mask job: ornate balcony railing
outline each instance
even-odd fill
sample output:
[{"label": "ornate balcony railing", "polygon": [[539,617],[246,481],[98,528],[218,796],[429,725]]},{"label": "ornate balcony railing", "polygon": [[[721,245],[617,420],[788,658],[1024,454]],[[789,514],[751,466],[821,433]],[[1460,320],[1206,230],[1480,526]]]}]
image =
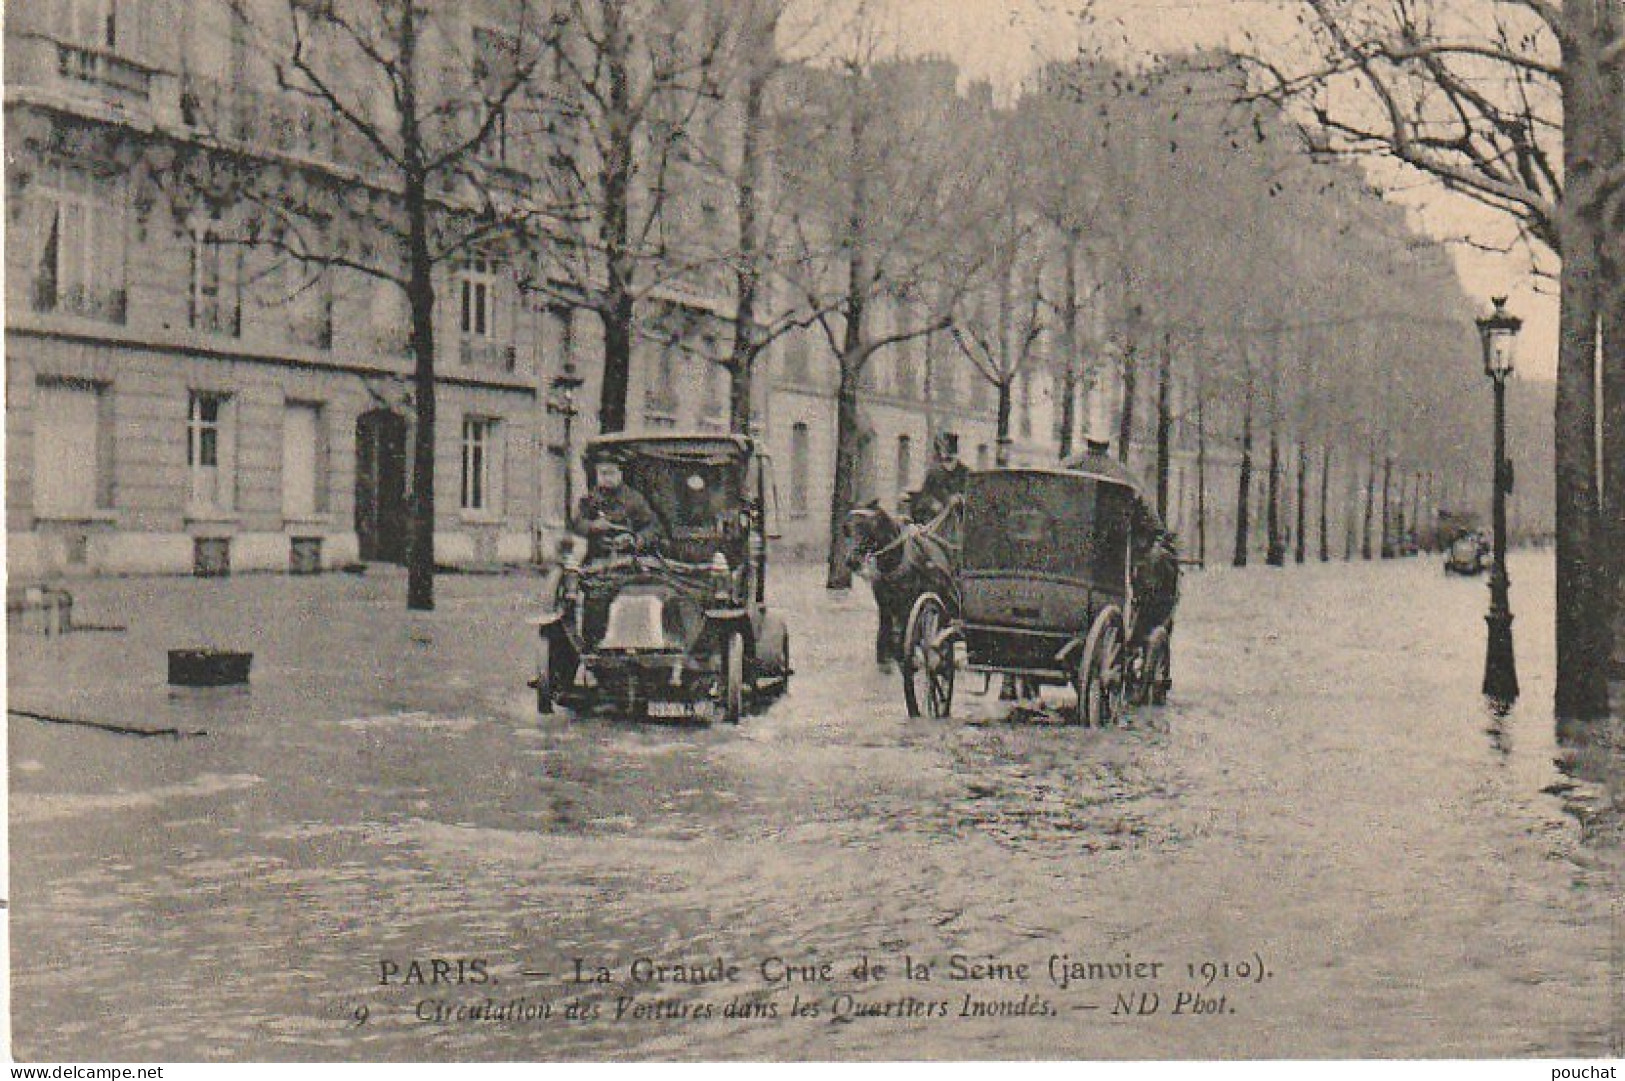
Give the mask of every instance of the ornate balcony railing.
[{"label": "ornate balcony railing", "polygon": [[189,74],[181,82],[181,118],[189,126],[219,138],[248,143],[258,147],[322,161],[338,161],[342,144],[338,136],[338,120],[328,111],[296,95],[239,86]]},{"label": "ornate balcony railing", "polygon": [[86,97],[116,106],[148,108],[154,93],[155,71],[142,63],[108,50],[67,41],[39,33],[7,32],[5,44],[7,53],[6,74],[11,84],[20,87],[48,87],[54,90],[87,92]]},{"label": "ornate balcony railing", "polygon": [[517,359],[516,345],[464,335],[459,342],[459,357],[462,365],[510,372],[515,370]]}]

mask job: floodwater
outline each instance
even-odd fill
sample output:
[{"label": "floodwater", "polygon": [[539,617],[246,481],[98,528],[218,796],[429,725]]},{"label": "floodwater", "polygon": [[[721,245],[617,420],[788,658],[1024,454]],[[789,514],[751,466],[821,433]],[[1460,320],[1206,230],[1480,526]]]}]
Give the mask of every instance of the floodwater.
[{"label": "floodwater", "polygon": [[[206,735],[147,738],[11,718],[13,1053],[20,1059],[698,1059],[1500,1057],[1606,1055],[1622,1035],[1619,853],[1593,827],[1610,786],[1561,773],[1551,724],[1550,554],[1518,553],[1511,568],[1523,702],[1499,719],[1478,698],[1487,596],[1482,581],[1443,577],[1436,560],[1199,572],[1186,579],[1170,704],[1103,732],[1067,724],[1070,694],[1048,691],[1048,709],[1014,711],[964,676],[952,721],[908,720],[897,677],[874,669],[868,596],[825,593],[814,568],[789,569],[774,598],[789,614],[797,674],[789,696],[737,728],[534,717],[526,688],[533,578],[443,579],[440,611],[406,620],[401,579],[107,581],[83,586],[76,614],[127,631],[10,639],[11,706],[54,715]],[[202,643],[254,649],[253,690],[172,694],[163,687],[163,648]]]}]

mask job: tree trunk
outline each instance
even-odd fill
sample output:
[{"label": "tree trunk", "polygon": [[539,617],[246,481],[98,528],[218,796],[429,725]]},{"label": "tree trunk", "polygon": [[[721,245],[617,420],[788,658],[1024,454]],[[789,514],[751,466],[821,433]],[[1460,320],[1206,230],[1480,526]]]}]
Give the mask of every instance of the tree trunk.
[{"label": "tree trunk", "polygon": [[414,357],[414,399],[415,415],[411,519],[408,537],[408,610],[429,611],[435,608],[434,589],[435,558],[434,539],[435,522],[436,394],[434,322],[435,295],[428,238],[426,190],[420,177],[408,179],[403,194],[409,222],[409,271],[408,300],[411,314]]},{"label": "tree trunk", "polygon": [[1169,483],[1172,418],[1170,405],[1171,393],[1171,343],[1169,334],[1164,332],[1161,355],[1159,359],[1157,409],[1156,446],[1156,504],[1159,517],[1166,523],[1168,519],[1168,487]]},{"label": "tree trunk", "polygon": [[1281,530],[1280,499],[1281,494],[1279,440],[1277,426],[1272,422],[1269,432],[1266,517],[1267,529],[1266,564],[1275,567],[1283,566],[1285,561],[1285,546]]},{"label": "tree trunk", "polygon": [[1368,443],[1368,453],[1361,549],[1362,560],[1370,561],[1373,557],[1372,529],[1373,525],[1376,478],[1376,456],[1375,441],[1371,439]]},{"label": "tree trunk", "polygon": [[1603,553],[1596,465],[1596,347],[1602,268],[1599,264],[1601,194],[1599,173],[1610,166],[1606,153],[1610,112],[1605,106],[1605,81],[1598,67],[1596,34],[1606,5],[1596,0],[1565,0],[1561,10],[1566,33],[1562,72],[1565,193],[1558,213],[1561,242],[1559,354],[1555,408],[1556,610],[1556,707],[1560,736],[1567,735],[1565,722],[1595,721],[1608,715],[1608,692],[1603,651],[1605,610],[1599,599],[1607,571],[1596,563]]},{"label": "tree trunk", "polygon": [[603,380],[599,414],[599,430],[605,434],[624,431],[626,427],[632,348],[633,299],[630,293],[612,280],[607,303],[598,310],[603,327],[605,363],[602,376]]},{"label": "tree trunk", "polygon": [[1306,562],[1306,546],[1307,474],[1309,466],[1309,450],[1307,445],[1300,440],[1297,445],[1297,467],[1295,492],[1296,504],[1296,527],[1294,551],[1294,561],[1300,565]]},{"label": "tree trunk", "polygon": [[[1610,223],[1601,245],[1604,291],[1601,301],[1603,332],[1600,387],[1603,540],[1608,552],[1604,582],[1612,581],[1616,586],[1612,596],[1604,599],[1612,604],[1610,675],[1625,680],[1625,224],[1625,191],[1616,190],[1611,197],[1611,214],[1604,219]],[[1608,158],[1616,169],[1625,167],[1625,64],[1617,60],[1607,70],[1603,99],[1608,113],[1601,132],[1608,141]],[[1625,8],[1616,0],[1606,9],[1607,20],[1599,32],[1613,41],[1615,48],[1625,47]]]},{"label": "tree trunk", "polygon": [[631,117],[629,41],[613,3],[604,7],[607,22],[599,55],[609,74],[606,156],[602,166],[603,213],[600,238],[605,260],[606,292],[599,310],[604,329],[604,357],[598,427],[603,434],[626,430],[632,359],[635,275],[630,230],[631,211],[630,202],[635,150],[635,132]]},{"label": "tree trunk", "polygon": [[997,399],[996,424],[995,463],[998,468],[1006,468],[1010,465],[1009,450],[1011,445],[1010,428],[1012,405],[1012,380],[1008,378],[995,384]]},{"label": "tree trunk", "polygon": [[1135,429],[1135,409],[1137,393],[1137,359],[1136,318],[1131,318],[1129,334],[1122,360],[1122,391],[1123,397],[1119,420],[1117,456],[1120,462],[1128,465]]},{"label": "tree trunk", "polygon": [[1343,470],[1344,492],[1344,562],[1353,562],[1357,549],[1357,539],[1359,516],[1359,475],[1358,462],[1351,451]]},{"label": "tree trunk", "polygon": [[1243,430],[1238,485],[1237,512],[1234,543],[1233,566],[1244,567],[1248,564],[1249,546],[1251,486],[1252,480],[1253,406],[1254,396],[1252,378],[1249,371],[1247,378],[1244,406]]},{"label": "tree trunk", "polygon": [[1206,492],[1206,437],[1204,396],[1199,385],[1197,403],[1197,517],[1198,563],[1205,566],[1207,519]]},{"label": "tree trunk", "polygon": [[1061,377],[1061,412],[1059,442],[1059,459],[1064,462],[1072,456],[1077,417],[1078,379],[1080,362],[1078,347],[1077,323],[1078,317],[1076,255],[1077,238],[1069,231],[1066,236],[1063,311],[1063,359]]},{"label": "tree trunk", "polygon": [[402,196],[408,227],[408,300],[411,316],[414,359],[414,406],[415,416],[412,495],[408,539],[408,584],[407,609],[413,612],[434,610],[435,538],[436,387],[434,318],[435,294],[429,236],[429,208],[422,136],[417,111],[416,85],[418,36],[415,5],[407,4],[403,13],[399,55],[401,95],[399,105],[404,160]]},{"label": "tree trunk", "polygon": [[731,433],[748,434],[751,430],[754,366],[761,351],[760,330],[756,322],[756,306],[762,275],[762,246],[759,235],[759,203],[762,168],[762,140],[767,83],[771,77],[772,52],[771,25],[764,26],[753,11],[746,17],[753,18],[745,61],[749,66],[742,111],[741,160],[737,192],[738,260],[733,344],[729,366],[730,386],[729,422]]},{"label": "tree trunk", "polygon": [[[1616,585],[1613,603],[1611,676],[1625,680],[1625,276],[1625,259],[1614,260],[1614,272],[1604,279],[1612,284],[1604,326],[1602,358],[1602,475],[1604,523],[1612,569],[1610,577]],[[1624,236],[1615,242],[1625,244]]]},{"label": "tree trunk", "polygon": [[1391,559],[1394,553],[1393,542],[1391,491],[1391,480],[1393,461],[1391,456],[1385,454],[1383,462],[1381,497],[1381,537],[1379,551],[1381,559]]},{"label": "tree trunk", "polygon": [[1330,444],[1323,444],[1321,460],[1318,523],[1319,545],[1319,561],[1323,563],[1330,561],[1330,550],[1328,532],[1328,510],[1329,482],[1332,462]]},{"label": "tree trunk", "polygon": [[830,589],[850,589],[852,572],[847,568],[844,533],[845,522],[856,501],[856,466],[859,450],[858,390],[862,374],[870,356],[865,347],[865,322],[868,281],[867,219],[867,177],[864,150],[867,116],[860,96],[863,88],[853,75],[847,168],[850,200],[846,224],[847,274],[844,328],[837,395],[837,444],[834,483],[832,489],[826,587]]}]

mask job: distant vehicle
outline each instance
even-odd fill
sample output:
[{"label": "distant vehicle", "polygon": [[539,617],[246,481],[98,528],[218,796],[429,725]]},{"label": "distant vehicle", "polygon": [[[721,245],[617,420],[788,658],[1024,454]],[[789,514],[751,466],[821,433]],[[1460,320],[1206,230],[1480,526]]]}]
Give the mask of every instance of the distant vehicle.
[{"label": "distant vehicle", "polygon": [[1447,574],[1476,575],[1487,569],[1489,560],[1489,542],[1483,530],[1480,516],[1473,511],[1442,509],[1437,514],[1436,539],[1445,554],[1444,569]]},{"label": "distant vehicle", "polygon": [[536,620],[539,638],[535,686],[538,712],[552,712],[555,701],[582,708],[608,707],[626,715],[739,721],[749,699],[784,693],[791,673],[787,624],[765,604],[767,565],[767,461],[752,440],[742,436],[613,436],[593,440],[583,452],[589,471],[608,461],[620,466],[625,485],[645,501],[656,520],[645,536],[616,538],[609,552],[567,559],[552,606]]},{"label": "distant vehicle", "polygon": [[1446,573],[1472,576],[1482,573],[1488,568],[1490,560],[1490,547],[1487,539],[1481,533],[1471,532],[1458,536],[1445,551],[1444,569]]},{"label": "distant vehicle", "polygon": [[1079,463],[1056,469],[999,469],[971,473],[963,497],[962,549],[954,574],[954,598],[925,593],[915,601],[904,631],[903,672],[905,703],[911,716],[949,717],[957,667],[988,675],[1000,674],[1030,685],[1071,685],[1077,693],[1079,721],[1101,726],[1123,720],[1129,703],[1161,704],[1171,687],[1171,639],[1178,586],[1178,561],[1169,538],[1129,477],[1117,466]]}]

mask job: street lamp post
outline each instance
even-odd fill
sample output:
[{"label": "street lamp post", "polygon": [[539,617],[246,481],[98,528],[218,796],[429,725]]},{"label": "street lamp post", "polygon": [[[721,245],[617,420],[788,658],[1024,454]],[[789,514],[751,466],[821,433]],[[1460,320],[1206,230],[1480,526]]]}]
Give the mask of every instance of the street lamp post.
[{"label": "street lamp post", "polygon": [[1486,618],[1488,633],[1482,693],[1498,703],[1512,703],[1519,694],[1511,626],[1513,621],[1509,600],[1509,579],[1506,567],[1506,496],[1512,489],[1512,467],[1505,452],[1505,384],[1513,369],[1513,346],[1523,321],[1505,310],[1506,297],[1493,297],[1494,311],[1476,321],[1481,338],[1485,371],[1492,381],[1494,393],[1494,457],[1492,514],[1493,560],[1489,583],[1490,608]]},{"label": "street lamp post", "polygon": [[579,411],[575,402],[575,394],[584,384],[584,380],[577,372],[572,362],[566,361],[560,371],[550,382],[550,394],[546,404],[547,413],[562,417],[563,428],[562,455],[564,466],[564,518],[566,531],[573,526],[574,501],[573,496],[573,422]]}]

